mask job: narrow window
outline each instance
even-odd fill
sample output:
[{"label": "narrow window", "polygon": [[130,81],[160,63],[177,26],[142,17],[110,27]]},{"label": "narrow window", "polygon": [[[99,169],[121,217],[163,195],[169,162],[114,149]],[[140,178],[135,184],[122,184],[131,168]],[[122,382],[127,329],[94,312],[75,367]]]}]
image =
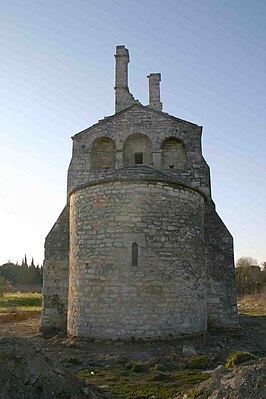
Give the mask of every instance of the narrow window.
[{"label": "narrow window", "polygon": [[169,166],[170,169],[174,169],[174,165],[172,164],[170,165]]},{"label": "narrow window", "polygon": [[138,244],[135,242],[133,242],[131,248],[132,265],[133,267],[137,267],[138,265]]},{"label": "narrow window", "polygon": [[139,153],[135,153],[134,156],[135,164],[143,164],[143,153],[141,152]]}]

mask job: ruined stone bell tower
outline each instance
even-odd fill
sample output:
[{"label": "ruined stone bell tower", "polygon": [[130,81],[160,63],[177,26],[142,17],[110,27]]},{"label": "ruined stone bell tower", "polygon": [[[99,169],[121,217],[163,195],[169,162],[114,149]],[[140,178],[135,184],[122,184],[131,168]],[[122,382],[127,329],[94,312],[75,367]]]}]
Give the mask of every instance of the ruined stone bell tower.
[{"label": "ruined stone bell tower", "polygon": [[128,88],[128,75],[129,53],[125,46],[116,46],[115,114],[76,134],[73,138],[73,153],[68,172],[68,188],[67,203],[45,241],[44,284],[43,292],[44,298],[41,325],[41,331],[62,330],[73,336],[119,339],[173,337],[183,334],[195,334],[203,332],[210,326],[218,328],[232,328],[238,326],[235,289],[233,242],[231,235],[216,212],[211,193],[209,168],[202,155],[201,144],[202,127],[163,112],[160,96],[160,73],[149,74],[149,104],[145,106],[133,97]]}]

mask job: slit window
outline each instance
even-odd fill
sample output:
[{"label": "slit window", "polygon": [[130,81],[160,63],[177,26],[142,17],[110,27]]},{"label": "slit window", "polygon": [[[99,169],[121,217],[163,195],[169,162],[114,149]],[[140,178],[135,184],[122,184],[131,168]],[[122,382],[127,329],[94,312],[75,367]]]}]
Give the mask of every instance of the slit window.
[{"label": "slit window", "polygon": [[138,265],[138,244],[135,242],[133,242],[131,248],[131,257],[132,265],[133,267],[137,267]]},{"label": "slit window", "polygon": [[134,160],[135,164],[143,164],[143,153],[141,152],[137,152],[139,153],[135,153],[134,156]]}]

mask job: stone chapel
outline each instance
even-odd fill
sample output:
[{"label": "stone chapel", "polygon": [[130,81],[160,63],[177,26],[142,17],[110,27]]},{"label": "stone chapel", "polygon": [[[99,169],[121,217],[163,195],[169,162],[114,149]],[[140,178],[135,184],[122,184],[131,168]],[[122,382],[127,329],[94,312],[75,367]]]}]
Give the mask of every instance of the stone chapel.
[{"label": "stone chapel", "polygon": [[235,277],[232,236],[217,213],[212,199],[209,167],[202,154],[201,143],[202,127],[163,112],[160,97],[160,73],[152,73],[148,76],[149,84],[149,104],[145,106],[133,97],[128,88],[128,75],[129,53],[125,46],[116,46],[115,114],[74,135],[72,157],[68,171],[67,203],[45,240],[43,307],[41,319],[41,332],[65,331],[72,336],[105,339],[164,338],[202,333],[209,327],[225,329],[238,327],[235,285]]}]

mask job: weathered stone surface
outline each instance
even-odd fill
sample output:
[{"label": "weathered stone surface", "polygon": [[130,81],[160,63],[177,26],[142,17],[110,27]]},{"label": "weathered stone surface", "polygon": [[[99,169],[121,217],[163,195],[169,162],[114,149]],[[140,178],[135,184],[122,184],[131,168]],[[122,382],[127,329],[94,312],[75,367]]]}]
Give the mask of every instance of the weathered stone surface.
[{"label": "weathered stone surface", "polygon": [[118,46],[116,56],[116,113],[74,136],[73,141],[73,153],[68,172],[68,202],[64,211],[47,237],[44,270],[44,307],[42,315],[42,331],[67,329],[70,335],[104,338],[157,338],[204,332],[207,327],[229,328],[238,326],[235,290],[233,248],[232,237],[217,214],[211,198],[210,175],[208,166],[202,155],[201,144],[202,127],[169,115],[161,111],[159,87],[160,74],[150,74],[150,105],[145,107],[135,100],[128,88],[128,50],[123,46]]},{"label": "weathered stone surface", "polygon": [[[86,187],[75,191],[70,197],[70,229],[71,233],[70,252],[70,282],[68,330],[71,335],[117,338],[144,337],[154,337],[194,333],[205,331],[207,322],[205,280],[205,263],[202,220],[204,215],[204,197],[196,191],[147,181],[140,182],[122,181]],[[138,265],[132,265],[132,242],[138,245]],[[164,204],[164,214],[162,215],[162,204]]]},{"label": "weathered stone surface", "polygon": [[226,398],[231,399],[265,399],[266,395],[266,362],[265,358],[263,358],[253,364],[239,366],[232,371],[220,366],[219,372],[215,369],[212,376],[197,387],[192,390],[196,393],[195,397],[192,393],[185,395],[179,395],[178,399],[204,399],[207,397],[210,399],[222,399]]},{"label": "weathered stone surface", "polygon": [[206,206],[205,219],[205,237],[207,280],[207,296],[208,318],[208,326],[218,328],[233,328],[237,326],[237,310],[235,278],[233,244],[233,238],[216,212],[212,201]]},{"label": "weathered stone surface", "polygon": [[46,356],[39,348],[31,344],[29,340],[15,338],[11,339],[0,339],[0,395],[1,399],[49,399],[54,398],[77,399],[100,399],[106,397],[96,387],[85,383],[62,366]]},{"label": "weathered stone surface", "polygon": [[69,272],[69,208],[67,204],[50,232],[46,238],[45,247],[45,255],[43,281],[43,303],[41,321],[41,331],[45,334],[50,334],[56,331],[66,332],[68,300]]},{"label": "weathered stone surface", "polygon": [[128,65],[130,61],[128,49],[126,49],[124,45],[116,46],[116,52],[115,56],[116,60],[116,68],[115,91],[115,107],[116,113],[124,109],[139,101],[135,100],[133,96],[129,91],[128,84]]}]

